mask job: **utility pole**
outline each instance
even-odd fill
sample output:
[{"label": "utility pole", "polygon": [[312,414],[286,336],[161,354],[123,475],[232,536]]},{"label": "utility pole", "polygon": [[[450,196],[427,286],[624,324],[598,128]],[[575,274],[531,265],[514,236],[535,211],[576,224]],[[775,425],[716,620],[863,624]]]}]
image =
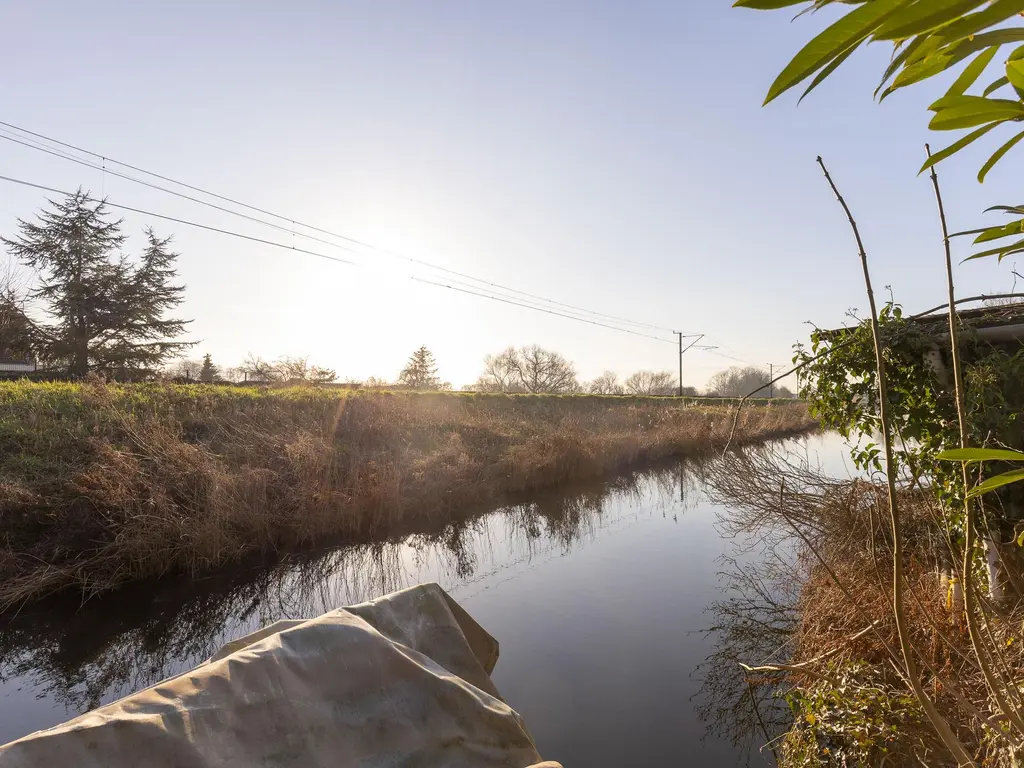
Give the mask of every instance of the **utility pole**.
[{"label": "utility pole", "polygon": [[682,376],[683,354],[683,336],[682,332],[677,332],[679,344],[679,377],[678,396],[683,398],[683,381]]},{"label": "utility pole", "polygon": [[[683,362],[683,357],[684,353],[699,343],[705,336],[705,334],[684,336],[683,332],[673,332],[679,337],[679,377],[678,396],[683,398],[683,380],[682,376]],[[692,338],[695,340],[684,348],[683,343],[683,338]]]},{"label": "utility pole", "polygon": [[774,396],[774,384],[773,367],[773,363],[769,363],[769,397],[771,400]]}]

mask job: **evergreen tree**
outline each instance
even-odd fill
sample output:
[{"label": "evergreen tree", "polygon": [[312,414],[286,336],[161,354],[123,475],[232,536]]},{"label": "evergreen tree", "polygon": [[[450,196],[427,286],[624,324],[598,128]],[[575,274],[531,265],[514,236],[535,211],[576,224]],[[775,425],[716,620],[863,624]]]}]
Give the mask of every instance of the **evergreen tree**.
[{"label": "evergreen tree", "polygon": [[212,356],[208,353],[203,355],[202,366],[199,375],[199,381],[206,383],[212,383],[219,380],[220,376],[218,368],[212,364]]},{"label": "evergreen tree", "polygon": [[43,211],[35,224],[18,219],[20,235],[17,239],[0,238],[11,254],[39,274],[39,284],[30,297],[42,301],[52,322],[39,325],[37,337],[38,353],[43,360],[78,377],[95,370],[119,377],[136,377],[148,375],[192,344],[174,340],[183,332],[188,321],[164,318],[165,313],[181,303],[184,286],[173,284],[176,254],[168,250],[169,239],[158,239],[152,230],[145,231],[148,243],[137,266],[120,253],[126,237],[121,232],[121,220],[110,221],[105,204],[79,189],[62,202],[51,202],[52,209]]},{"label": "evergreen tree", "polygon": [[399,378],[400,382],[411,389],[424,390],[433,390],[440,389],[442,384],[440,379],[437,375],[437,367],[433,354],[425,346],[421,346],[411,356],[406,366],[401,372]]},{"label": "evergreen tree", "polygon": [[35,351],[36,327],[25,312],[23,299],[14,288],[0,289],[0,358],[19,360],[28,360],[34,357]]}]

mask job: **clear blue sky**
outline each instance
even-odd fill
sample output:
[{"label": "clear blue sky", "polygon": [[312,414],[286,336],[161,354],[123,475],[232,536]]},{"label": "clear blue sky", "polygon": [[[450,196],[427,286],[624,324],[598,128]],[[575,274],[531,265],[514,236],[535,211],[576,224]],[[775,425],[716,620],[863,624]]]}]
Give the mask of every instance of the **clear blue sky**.
[{"label": "clear blue sky", "polygon": [[[853,60],[798,108],[793,97],[760,107],[774,75],[827,19],[731,9],[727,1],[621,2],[525,0],[513,3],[434,0],[427,2],[39,2],[2,4],[0,119],[395,251],[561,301],[685,331],[702,332],[726,354],[759,364],[785,362],[808,325],[840,325],[848,308],[866,306],[851,234],[813,159],[822,153],[862,224],[879,292],[888,284],[909,310],[939,304],[944,294],[941,250],[930,184],[917,174],[926,140],[943,147],[949,136],[928,135],[926,107],[942,83],[874,104],[870,96],[890,51],[878,46]],[[459,386],[476,378],[484,354],[533,341],[564,353],[587,379],[609,368],[625,375],[638,368],[675,369],[674,349],[664,344],[414,283],[407,275],[439,276],[377,251],[346,255],[0,140],[0,173],[64,189],[81,186],[123,203],[351,258],[366,266],[350,267],[159,221],[152,225],[176,238],[193,337],[224,366],[247,355],[308,354],[347,377],[395,376],[411,350],[423,343],[435,351],[443,376]],[[976,149],[941,166],[953,228],[974,227],[987,204],[1012,202],[1013,155],[981,187],[973,178],[984,151]],[[970,262],[956,269],[963,294],[1010,289],[1012,264]],[[16,216],[32,216],[44,194],[0,182],[0,232],[11,234]],[[686,382],[698,385],[731,361],[703,351],[687,355]],[[137,236],[148,219],[127,214],[128,231]]]}]

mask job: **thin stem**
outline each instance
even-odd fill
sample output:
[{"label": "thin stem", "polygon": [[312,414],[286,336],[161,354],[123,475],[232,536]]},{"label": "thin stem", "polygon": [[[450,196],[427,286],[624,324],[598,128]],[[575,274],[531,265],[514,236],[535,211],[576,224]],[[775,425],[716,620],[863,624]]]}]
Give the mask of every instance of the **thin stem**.
[{"label": "thin stem", "polygon": [[[972,564],[976,538],[975,508],[966,495],[970,486],[966,462],[961,464],[964,497],[965,535],[962,581],[964,594],[964,609],[971,642],[987,684],[1002,711],[1019,731],[1024,731],[1024,722],[1006,698],[1003,685],[996,677],[988,658],[975,613],[975,595],[972,586]],[[948,316],[957,413],[958,417],[960,448],[968,448],[968,434],[959,333],[959,325],[956,307],[950,240],[938,176],[933,164],[930,174],[935,193],[943,237],[948,295]],[[931,157],[930,147],[926,144],[926,154]]]},{"label": "thin stem", "polygon": [[907,677],[915,695],[938,734],[960,765],[976,765],[964,746],[952,731],[948,723],[938,712],[923,687],[918,675],[903,607],[903,557],[902,524],[898,504],[886,373],[878,315],[866,253],[856,220],[831,177],[820,155],[817,160],[828,183],[847,216],[857,244],[870,310],[876,362],[879,402],[879,415],[886,466],[886,475],[893,540],[893,605],[895,622]]}]

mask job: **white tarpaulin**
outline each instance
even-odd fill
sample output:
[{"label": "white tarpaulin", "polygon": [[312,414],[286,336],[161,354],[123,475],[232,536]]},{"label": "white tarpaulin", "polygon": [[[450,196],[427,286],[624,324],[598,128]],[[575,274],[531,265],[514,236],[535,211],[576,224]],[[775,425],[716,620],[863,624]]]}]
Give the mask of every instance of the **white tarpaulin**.
[{"label": "white tarpaulin", "polygon": [[476,768],[526,768],[541,761],[523,720],[502,701],[489,676],[499,655],[497,642],[436,584],[428,584],[309,620],[281,622],[228,645],[206,664],[59,726],[0,747],[0,768],[55,768],[59,766],[118,768],[209,768],[225,766],[306,767],[378,766],[382,767],[469,766]]}]

